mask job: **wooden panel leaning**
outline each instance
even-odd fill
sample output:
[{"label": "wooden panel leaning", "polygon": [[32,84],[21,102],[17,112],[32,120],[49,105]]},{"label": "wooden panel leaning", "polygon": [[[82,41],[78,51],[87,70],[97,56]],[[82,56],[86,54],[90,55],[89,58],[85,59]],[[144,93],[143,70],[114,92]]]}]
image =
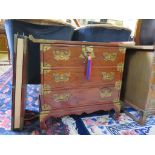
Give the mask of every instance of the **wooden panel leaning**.
[{"label": "wooden panel leaning", "polygon": [[24,110],[25,106],[24,105],[26,97],[26,60],[27,42],[27,38],[25,37],[20,37],[16,35],[15,34],[14,41],[14,45],[15,43],[14,49],[15,53],[14,51],[13,68],[13,76],[12,93],[12,129],[15,130],[19,130],[23,129],[24,117]]},{"label": "wooden panel leaning", "polygon": [[141,125],[144,125],[147,117],[148,116],[152,114],[155,114],[155,53],[154,46],[133,46],[135,47],[128,48],[126,52],[126,56],[125,63],[123,80],[121,98],[125,103],[124,108],[127,106],[131,107],[139,111],[140,117],[139,119],[134,117],[132,114],[125,110],[126,113]]}]

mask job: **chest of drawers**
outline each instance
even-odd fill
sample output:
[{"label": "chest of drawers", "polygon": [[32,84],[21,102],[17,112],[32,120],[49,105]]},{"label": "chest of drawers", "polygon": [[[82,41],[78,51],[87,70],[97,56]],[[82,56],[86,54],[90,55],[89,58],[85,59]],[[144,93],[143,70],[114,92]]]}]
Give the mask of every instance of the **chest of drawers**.
[{"label": "chest of drawers", "polygon": [[122,74],[124,65],[125,47],[121,47],[118,43],[113,44],[93,43],[84,42],[54,41],[46,40],[32,39],[32,41],[40,44],[40,54],[41,64],[40,68],[41,74],[41,85],[40,104],[41,108],[40,117],[40,124],[41,128],[46,129],[46,119],[50,117],[60,117],[66,115],[75,114],[79,115],[83,113],[91,113],[99,110],[103,110],[105,111],[109,110],[114,109],[116,118],[119,116],[120,110],[120,104],[119,102],[121,85],[122,81]]}]

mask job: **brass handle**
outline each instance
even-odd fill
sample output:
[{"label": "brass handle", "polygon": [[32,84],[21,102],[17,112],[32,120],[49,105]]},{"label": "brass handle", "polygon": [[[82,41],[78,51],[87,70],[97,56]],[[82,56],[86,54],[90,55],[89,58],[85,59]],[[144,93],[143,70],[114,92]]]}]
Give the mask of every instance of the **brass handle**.
[{"label": "brass handle", "polygon": [[107,97],[111,97],[112,95],[112,90],[107,88],[104,88],[100,90],[100,96],[102,99]]},{"label": "brass handle", "polygon": [[69,81],[70,73],[54,73],[53,75],[55,82],[64,82]]},{"label": "brass handle", "polygon": [[102,79],[105,80],[113,80],[114,78],[115,73],[113,72],[102,72]]},{"label": "brass handle", "polygon": [[72,94],[66,93],[62,93],[64,94],[54,94],[53,97],[55,102],[64,102],[68,101],[71,95]]},{"label": "brass handle", "polygon": [[103,52],[103,57],[105,61],[115,61],[116,59],[117,53],[113,53],[105,52],[104,54]]},{"label": "brass handle", "polygon": [[57,49],[53,51],[54,59],[58,61],[61,60],[69,60],[71,54],[69,50],[63,49]]}]

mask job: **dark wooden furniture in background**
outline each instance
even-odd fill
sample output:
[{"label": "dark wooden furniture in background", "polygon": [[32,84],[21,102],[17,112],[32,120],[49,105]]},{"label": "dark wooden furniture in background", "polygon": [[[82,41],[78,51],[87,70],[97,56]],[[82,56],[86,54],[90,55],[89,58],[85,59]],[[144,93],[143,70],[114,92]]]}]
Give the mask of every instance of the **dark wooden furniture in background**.
[{"label": "dark wooden furniture in background", "polygon": [[3,52],[8,53],[7,43],[7,39],[5,33],[4,34],[1,30],[0,35],[0,52]]},{"label": "dark wooden furniture in background", "polygon": [[137,20],[135,31],[134,38],[134,40],[136,45],[140,45],[140,35],[141,31],[142,19],[141,19]]},{"label": "dark wooden furniture in background", "polygon": [[5,32],[4,25],[3,21],[0,21],[0,54],[7,54],[8,56],[8,60],[10,60],[8,47],[7,38]]},{"label": "dark wooden furniture in background", "polygon": [[154,46],[134,46],[132,47],[128,47],[127,51],[126,52],[125,64],[124,71],[122,89],[121,98],[125,103],[124,107],[125,106],[129,106],[139,111],[140,113],[140,117],[139,119],[135,118],[132,114],[126,111],[125,112],[134,119],[134,120],[143,125],[148,115],[153,114],[155,114],[155,53]]},{"label": "dark wooden furniture in background", "polygon": [[155,19],[139,19],[137,22],[137,26],[135,31],[134,40],[136,45],[153,45],[155,41]]},{"label": "dark wooden furniture in background", "polygon": [[[114,109],[116,118],[119,116],[120,110],[120,92],[122,80],[122,74],[124,65],[125,47],[123,47],[118,43],[113,44],[107,43],[89,43],[79,42],[43,40],[35,39],[31,38],[32,42],[40,43],[41,69],[41,96],[40,94],[41,109],[40,118],[41,128],[47,129],[45,122],[48,117],[60,117],[65,115],[74,114],[91,113],[100,110],[109,110]],[[89,80],[86,80],[85,70],[87,69],[87,64],[88,54],[92,59],[91,76]]]}]

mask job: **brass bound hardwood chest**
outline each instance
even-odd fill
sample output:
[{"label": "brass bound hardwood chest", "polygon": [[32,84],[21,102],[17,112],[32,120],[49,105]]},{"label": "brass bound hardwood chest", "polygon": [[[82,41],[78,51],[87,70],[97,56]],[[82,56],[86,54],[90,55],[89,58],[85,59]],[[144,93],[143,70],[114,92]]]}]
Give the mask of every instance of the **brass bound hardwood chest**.
[{"label": "brass bound hardwood chest", "polygon": [[41,102],[40,122],[41,128],[46,129],[46,119],[49,117],[60,117],[65,115],[74,114],[91,113],[100,110],[109,110],[114,109],[116,118],[119,116],[120,110],[120,101],[119,103],[123,68],[124,64],[125,48],[118,43],[110,44],[112,43],[92,43],[86,42],[64,41],[54,41],[37,39],[31,38],[32,41],[40,44],[40,52],[41,64],[40,68],[41,72],[41,85],[40,104]]}]

